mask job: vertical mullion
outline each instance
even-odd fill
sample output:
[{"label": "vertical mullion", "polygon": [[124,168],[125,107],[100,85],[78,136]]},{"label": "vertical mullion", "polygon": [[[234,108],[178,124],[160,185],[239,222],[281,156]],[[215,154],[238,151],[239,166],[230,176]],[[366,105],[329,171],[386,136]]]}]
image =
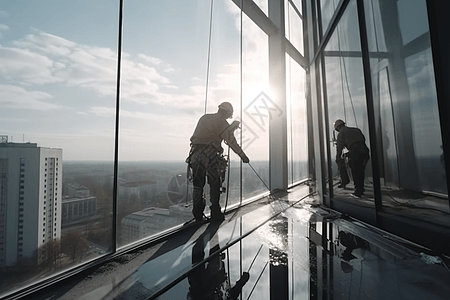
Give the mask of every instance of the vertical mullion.
[{"label": "vertical mullion", "polygon": [[368,118],[370,145],[372,167],[373,183],[375,207],[375,216],[378,227],[379,224],[379,213],[382,209],[381,204],[381,194],[380,179],[379,175],[377,146],[375,126],[375,117],[373,93],[371,75],[369,52],[364,6],[363,0],[357,0],[357,8],[360,37],[361,50],[362,54],[363,70],[365,87],[367,114]]},{"label": "vertical mullion", "polygon": [[123,21],[123,0],[119,0],[119,23],[118,30],[117,63],[117,77],[116,98],[116,102],[115,135],[115,142],[114,163],[114,167],[113,200],[113,205],[112,212],[113,210],[112,222],[113,220],[112,229],[112,253],[116,252],[117,248],[117,202],[118,176],[118,162],[119,140],[119,123],[120,101],[121,58],[122,45]]},{"label": "vertical mullion", "polygon": [[[327,165],[328,179],[329,197],[330,201],[334,197],[333,182],[334,184],[333,178],[332,167],[331,162],[332,162],[330,145],[329,126],[328,100],[326,84],[326,78],[325,59],[323,54],[325,47],[324,47],[319,55],[318,60],[320,60],[321,66],[322,86],[321,84],[322,91],[324,120],[325,124],[325,138],[326,140],[325,149],[327,157]],[[317,23],[318,28],[319,40],[322,38],[323,34],[322,21],[320,0],[317,0]],[[338,24],[333,31],[338,29]]]},{"label": "vertical mullion", "polygon": [[[441,136],[444,155],[446,158],[444,161],[445,165],[447,189],[447,195],[450,187],[450,159],[448,159],[450,151],[450,122],[448,117],[450,114],[450,106],[448,101],[450,93],[450,89],[448,83],[450,76],[449,68],[450,62],[448,54],[450,50],[450,43],[447,34],[447,28],[449,28],[450,20],[447,18],[446,3],[439,1],[431,0],[427,0],[427,6],[430,37],[432,55],[436,89],[440,120]],[[448,203],[450,209],[450,200]]]}]

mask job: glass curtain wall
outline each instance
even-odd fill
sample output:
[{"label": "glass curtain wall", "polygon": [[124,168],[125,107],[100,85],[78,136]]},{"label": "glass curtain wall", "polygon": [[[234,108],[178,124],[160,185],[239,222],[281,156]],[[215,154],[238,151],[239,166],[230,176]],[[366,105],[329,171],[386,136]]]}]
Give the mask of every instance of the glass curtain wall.
[{"label": "glass curtain wall", "polygon": [[[242,165],[239,157],[223,143],[224,155],[229,157],[229,173],[225,174],[220,204],[223,210],[267,191],[269,174],[268,155],[268,119],[271,105],[264,96],[270,93],[268,89],[268,47],[267,36],[231,1],[184,1],[156,4],[145,1],[125,2],[123,56],[121,89],[120,131],[118,193],[118,245],[122,246],[156,234],[192,219],[192,182],[186,182],[187,166],[186,161],[190,148],[190,140],[198,120],[203,114],[217,112],[219,104],[225,101],[230,102],[234,108],[233,120],[240,121],[241,127],[234,133],[236,138],[250,159],[255,172],[247,165]],[[205,184],[206,214],[209,206],[209,185]]]},{"label": "glass curtain wall", "polygon": [[333,15],[340,0],[319,0],[320,2],[320,6],[319,11],[320,9],[321,21],[322,33],[323,35],[326,31],[329,25]]},{"label": "glass curtain wall", "polygon": [[[231,1],[183,1],[174,2],[124,1],[120,93],[118,175],[114,177],[115,132],[117,85],[118,2],[105,1],[68,3],[59,1],[19,4],[11,1],[0,4],[0,81],[2,130],[0,134],[0,231],[0,269],[4,279],[0,284],[0,295],[7,294],[67,269],[72,268],[110,253],[115,249],[152,236],[192,219],[191,188],[187,181],[185,161],[189,153],[191,137],[199,118],[205,113],[215,113],[220,102],[229,101],[235,106],[234,119],[241,121],[241,128],[235,135],[249,157],[254,170],[242,164],[234,153],[230,152],[230,180],[224,182],[228,192],[221,197],[222,209],[268,192],[269,174],[268,122],[273,109],[268,79],[268,37]],[[304,101],[305,70],[291,61],[290,79],[293,83],[289,103],[292,112],[291,129],[291,183],[306,178],[306,111]],[[113,223],[113,187],[117,183],[116,228]],[[302,51],[302,35],[298,33],[292,41]],[[290,30],[302,30],[301,20],[297,19]],[[267,1],[257,1],[257,5],[267,14]],[[301,13],[300,1],[294,1],[297,11]],[[117,237],[117,245],[113,245],[113,236]]]},{"label": "glass curtain wall", "polygon": [[[380,144],[380,174],[383,194],[390,196],[383,198],[385,206],[400,205],[413,202],[419,206],[429,206],[425,203],[432,203],[433,208],[448,211],[447,191],[434,75],[426,5],[426,0],[396,1],[373,0],[364,2],[367,22],[374,100],[380,104],[375,108],[379,122],[377,126],[377,139]],[[429,199],[426,195],[437,196]]]},{"label": "glass curtain wall", "polygon": [[[124,51],[123,76],[121,84],[121,116],[118,192],[118,225],[119,245],[123,245],[158,233],[192,219],[192,182],[186,182],[187,166],[185,161],[189,154],[190,140],[199,118],[206,113],[216,113],[221,102],[228,101],[234,106],[234,117],[240,116],[240,11],[232,1],[180,1],[155,4],[147,1],[125,2],[123,53]],[[240,164],[237,155],[230,155],[230,169],[234,180],[228,185],[229,203],[239,201],[240,192]],[[208,208],[209,204],[209,189],[206,183],[205,190]],[[224,209],[227,194],[222,194],[221,203]],[[224,146],[224,154],[228,154],[228,149]]]},{"label": "glass curtain wall", "polygon": [[[332,174],[333,179],[336,184],[340,182],[340,175],[336,161],[336,139],[339,133],[334,131],[333,124],[335,120],[342,119],[348,127],[355,127],[360,129],[366,138],[366,144],[369,148],[369,133],[362,61],[358,21],[356,6],[356,1],[350,1],[337,27],[333,32],[324,52],[324,61],[325,67],[324,82],[324,87],[326,91],[329,126],[328,131],[332,141],[325,141],[325,143],[332,143],[330,150],[330,155]],[[353,191],[353,184],[350,184],[346,189],[340,188],[335,188],[334,193],[334,197],[348,197]],[[371,194],[372,186],[371,170],[369,161],[366,168],[365,188],[367,194]],[[348,176],[352,179],[352,175],[348,165],[348,158],[345,159]]]},{"label": "glass curtain wall", "polygon": [[0,285],[0,297],[110,252],[112,248],[112,216],[114,133],[116,89],[118,9],[117,1],[49,1],[28,2],[4,1],[0,3],[0,177]]},{"label": "glass curtain wall", "polygon": [[[357,201],[352,199],[353,204],[372,207],[374,202],[383,203],[383,211],[410,216],[438,224],[445,221],[440,212],[448,212],[448,201],[442,144],[426,4],[426,0],[402,1],[374,0],[362,2],[365,15],[361,17],[367,29],[367,36],[370,73],[363,74],[362,54],[360,43],[360,26],[357,13],[356,1],[343,1],[321,0],[316,2],[318,10],[319,37],[328,41],[323,51],[324,72],[316,84],[323,84],[325,122],[328,118],[330,140],[337,138],[337,132],[333,132],[332,124],[337,119],[343,119],[349,126],[361,129],[366,139],[366,144],[370,148],[364,76],[370,76],[372,88],[374,119],[373,137],[376,145],[379,178],[381,185],[381,197],[376,199],[372,186],[372,164],[370,160],[366,166],[365,196]],[[335,161],[336,147],[331,147],[328,155],[334,180],[334,199],[342,199],[350,193],[349,189],[338,188],[339,174]],[[330,23],[334,14],[338,19],[337,27]],[[341,17],[335,10],[345,8]],[[332,141],[324,141],[325,145]]]}]

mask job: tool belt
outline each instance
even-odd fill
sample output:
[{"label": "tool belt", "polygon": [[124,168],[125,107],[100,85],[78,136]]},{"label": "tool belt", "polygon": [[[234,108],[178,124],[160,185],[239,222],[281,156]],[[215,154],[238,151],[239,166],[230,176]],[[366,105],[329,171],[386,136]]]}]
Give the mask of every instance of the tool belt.
[{"label": "tool belt", "polygon": [[[212,145],[208,144],[196,144],[191,146],[189,154],[185,162],[188,164],[188,169],[196,165],[200,165],[205,168],[206,172],[211,172],[213,173],[218,172],[223,178],[228,166],[228,157],[223,154],[223,150],[220,146],[220,149]],[[192,179],[192,176],[188,176],[189,179]]]}]

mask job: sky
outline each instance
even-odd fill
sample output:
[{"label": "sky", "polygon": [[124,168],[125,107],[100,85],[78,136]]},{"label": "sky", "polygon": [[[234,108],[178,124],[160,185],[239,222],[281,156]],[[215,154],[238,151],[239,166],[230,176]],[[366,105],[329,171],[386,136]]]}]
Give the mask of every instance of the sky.
[{"label": "sky", "polygon": [[[101,0],[91,1],[48,0],[44,1],[0,1],[0,135],[9,135],[9,141],[35,143],[43,147],[62,148],[64,160],[112,160],[114,155],[114,139],[117,63],[118,1]],[[214,1],[209,72],[207,68],[211,1],[180,0],[168,1],[143,1],[125,1],[123,23],[122,63],[120,94],[120,110],[119,160],[184,160],[189,150],[189,140],[198,119],[204,113],[206,96],[207,113],[215,112],[219,103],[229,100],[235,107],[234,118],[242,121],[240,114],[240,9],[231,1]],[[268,92],[267,37],[251,21],[244,17],[243,53],[242,60],[242,105],[251,102],[261,91]],[[260,140],[249,150],[255,159],[268,158],[267,141],[267,130],[254,127]],[[267,11],[263,1],[257,1],[263,10]],[[209,74],[209,83],[206,89],[206,75]]]}]

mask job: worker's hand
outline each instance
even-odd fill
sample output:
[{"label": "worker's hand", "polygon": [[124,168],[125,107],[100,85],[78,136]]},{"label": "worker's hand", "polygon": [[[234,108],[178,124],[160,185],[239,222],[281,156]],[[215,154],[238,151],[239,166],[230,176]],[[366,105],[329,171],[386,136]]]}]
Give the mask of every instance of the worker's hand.
[{"label": "worker's hand", "polygon": [[243,153],[241,157],[242,161],[245,163],[249,163],[250,162],[248,157],[247,157],[245,153]]},{"label": "worker's hand", "polygon": [[238,127],[239,129],[240,122],[236,120],[234,121],[233,121],[229,128],[230,128],[231,131],[235,131]]}]

